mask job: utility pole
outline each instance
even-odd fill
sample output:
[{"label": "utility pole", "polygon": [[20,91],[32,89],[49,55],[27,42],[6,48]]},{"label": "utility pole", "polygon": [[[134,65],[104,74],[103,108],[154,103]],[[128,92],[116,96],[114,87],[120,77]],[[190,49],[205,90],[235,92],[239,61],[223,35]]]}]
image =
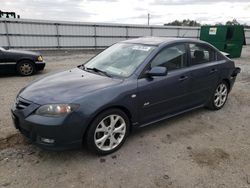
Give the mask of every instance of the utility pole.
[{"label": "utility pole", "polygon": [[148,21],[148,26],[150,22],[150,14],[148,12],[148,19],[147,17]]}]

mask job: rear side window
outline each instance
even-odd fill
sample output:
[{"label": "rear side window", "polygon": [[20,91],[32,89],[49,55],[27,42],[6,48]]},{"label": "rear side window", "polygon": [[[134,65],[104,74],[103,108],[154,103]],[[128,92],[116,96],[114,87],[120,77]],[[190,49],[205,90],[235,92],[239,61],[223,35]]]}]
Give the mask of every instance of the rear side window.
[{"label": "rear side window", "polygon": [[165,67],[169,70],[173,70],[182,68],[187,66],[187,56],[186,49],[184,44],[179,44],[181,45],[177,45],[170,47],[168,47],[159,52],[156,56],[152,61],[151,64],[151,68],[157,66]]},{"label": "rear side window", "polygon": [[209,47],[197,44],[189,44],[191,59],[191,65],[194,65],[206,63],[210,62],[215,61],[215,51]]}]

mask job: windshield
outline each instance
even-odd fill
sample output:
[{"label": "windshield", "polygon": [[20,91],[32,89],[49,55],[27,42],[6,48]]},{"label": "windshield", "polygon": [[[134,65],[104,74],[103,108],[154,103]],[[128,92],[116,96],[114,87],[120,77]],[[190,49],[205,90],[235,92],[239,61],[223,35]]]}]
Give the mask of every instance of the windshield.
[{"label": "windshield", "polygon": [[127,77],[131,75],[136,69],[146,58],[155,48],[155,46],[151,46],[138,44],[120,43],[118,43],[108,48],[99,54],[84,65],[86,69],[97,69],[102,71],[110,75],[113,75],[121,77]]}]

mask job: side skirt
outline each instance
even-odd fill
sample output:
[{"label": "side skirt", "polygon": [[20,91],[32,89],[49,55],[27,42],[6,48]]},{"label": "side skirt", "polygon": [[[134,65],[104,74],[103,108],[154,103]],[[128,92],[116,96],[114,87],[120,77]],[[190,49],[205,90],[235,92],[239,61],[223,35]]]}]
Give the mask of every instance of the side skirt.
[{"label": "side skirt", "polygon": [[[158,122],[168,119],[172,117],[174,117],[190,111],[204,107],[204,105],[200,105],[198,106],[184,110],[173,114],[168,115],[163,117],[150,122],[138,125],[138,128],[144,127]],[[134,127],[136,127],[135,125]]]}]

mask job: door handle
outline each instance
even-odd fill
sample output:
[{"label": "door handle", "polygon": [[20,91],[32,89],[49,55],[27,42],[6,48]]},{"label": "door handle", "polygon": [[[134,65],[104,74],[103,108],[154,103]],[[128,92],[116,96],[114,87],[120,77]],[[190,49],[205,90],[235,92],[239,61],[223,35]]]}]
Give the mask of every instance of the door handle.
[{"label": "door handle", "polygon": [[179,81],[183,81],[188,79],[188,76],[181,76],[179,79]]},{"label": "door handle", "polygon": [[219,70],[214,68],[212,69],[211,69],[209,73],[212,74],[218,71]]}]

